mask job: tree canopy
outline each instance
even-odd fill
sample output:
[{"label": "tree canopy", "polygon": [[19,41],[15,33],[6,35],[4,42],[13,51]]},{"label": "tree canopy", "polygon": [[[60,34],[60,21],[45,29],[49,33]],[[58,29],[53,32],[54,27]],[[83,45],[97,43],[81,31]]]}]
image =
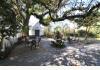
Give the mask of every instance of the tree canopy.
[{"label": "tree canopy", "polygon": [[[87,17],[92,15],[91,19],[92,18],[93,18],[94,15],[95,17],[95,13],[93,15],[93,11],[94,13],[96,9],[97,10],[100,9],[100,1],[98,0],[86,0],[88,1],[84,0],[0,0],[0,9],[4,9],[0,12],[3,12],[2,14],[4,14],[5,11],[7,15],[9,15],[9,17],[12,17],[15,15],[15,20],[14,19],[14,17],[13,20],[11,19],[13,21],[15,21],[16,19],[16,23],[17,22],[21,25],[23,30],[26,30],[24,29],[28,28],[28,23],[30,16],[31,15],[32,15],[36,16],[39,20],[40,23],[44,25],[48,25],[49,23],[49,22],[53,21],[54,22],[58,21],[62,21],[66,19],[73,20],[75,20],[77,18],[81,18],[83,19]],[[6,11],[7,9],[7,11],[9,10],[13,12],[9,14],[11,14],[10,16]],[[3,3],[4,2],[6,3]],[[1,13],[0,14],[1,16]]]},{"label": "tree canopy", "polygon": [[15,13],[12,9],[12,6],[5,1],[6,0],[1,0],[0,3],[0,33],[2,36],[7,35],[11,35],[15,34],[15,33],[17,30],[16,15]]},{"label": "tree canopy", "polygon": [[[91,0],[87,1],[83,0],[27,0],[29,1],[25,0],[10,0],[12,1],[12,5],[13,3],[15,7],[16,5],[16,8],[21,16],[25,18],[23,19],[27,18],[28,13],[29,14],[31,14],[35,15],[39,20],[40,18],[40,22],[43,23],[43,17],[48,14],[48,15],[50,18],[50,20],[55,22],[56,21],[62,21],[66,19],[70,19],[75,18],[85,17],[89,15],[91,15],[91,14],[93,11],[94,10],[99,8],[100,6],[100,2],[97,0]],[[65,11],[62,13],[61,14],[63,15],[59,16],[58,13],[59,11],[63,11],[62,8],[65,8]],[[77,11],[82,12],[77,14],[76,14],[73,12]],[[69,9],[66,8],[70,7],[69,8]],[[22,12],[24,13],[21,13]]]}]

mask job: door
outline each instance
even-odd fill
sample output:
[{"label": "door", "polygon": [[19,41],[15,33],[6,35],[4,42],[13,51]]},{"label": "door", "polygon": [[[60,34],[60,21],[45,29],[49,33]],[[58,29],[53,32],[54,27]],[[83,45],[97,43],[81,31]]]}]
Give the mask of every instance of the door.
[{"label": "door", "polygon": [[35,30],[35,36],[40,36],[40,30]]}]

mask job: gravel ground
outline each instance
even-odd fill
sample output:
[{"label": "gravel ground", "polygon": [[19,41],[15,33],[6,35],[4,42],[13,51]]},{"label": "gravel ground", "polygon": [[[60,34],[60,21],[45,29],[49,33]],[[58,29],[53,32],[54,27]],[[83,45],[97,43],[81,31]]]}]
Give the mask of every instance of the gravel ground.
[{"label": "gravel ground", "polygon": [[82,44],[78,43],[69,45],[65,41],[66,47],[61,49],[62,48],[57,48],[50,46],[51,42],[50,41],[52,40],[48,39],[42,39],[41,44],[42,45],[38,48],[35,48],[32,50],[31,51],[29,47],[25,47],[24,44],[21,44],[16,47],[11,53],[8,57],[9,58],[3,59],[5,60],[0,60],[0,66],[100,66],[100,43],[87,44],[87,45]]}]

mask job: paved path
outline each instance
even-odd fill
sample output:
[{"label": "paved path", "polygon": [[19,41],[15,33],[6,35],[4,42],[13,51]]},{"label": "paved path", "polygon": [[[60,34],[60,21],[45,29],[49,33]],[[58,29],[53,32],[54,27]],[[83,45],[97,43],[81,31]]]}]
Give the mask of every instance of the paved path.
[{"label": "paved path", "polygon": [[50,39],[42,39],[41,43],[41,47],[36,49],[34,49],[31,51],[29,47],[25,47],[24,44],[21,44],[16,47],[9,56],[9,57],[3,60],[0,60],[0,65],[3,66],[49,66],[47,65],[54,66],[69,66],[73,65],[76,66],[80,65],[83,66],[89,65],[88,66],[94,65],[98,65],[96,66],[100,65],[100,43],[87,45],[81,45],[83,44],[79,45],[81,44],[68,45],[65,41],[66,47],[61,49],[57,48],[55,48],[49,45],[51,44]]}]

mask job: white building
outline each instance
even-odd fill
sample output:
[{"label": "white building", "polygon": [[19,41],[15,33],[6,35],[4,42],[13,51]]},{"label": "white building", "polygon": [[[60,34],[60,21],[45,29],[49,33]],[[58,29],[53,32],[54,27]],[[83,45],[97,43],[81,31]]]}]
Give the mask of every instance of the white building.
[{"label": "white building", "polygon": [[40,36],[44,35],[44,26],[43,25],[39,23],[39,19],[38,19],[32,15],[31,14],[29,21],[29,35],[35,35],[36,31],[38,31]]}]

